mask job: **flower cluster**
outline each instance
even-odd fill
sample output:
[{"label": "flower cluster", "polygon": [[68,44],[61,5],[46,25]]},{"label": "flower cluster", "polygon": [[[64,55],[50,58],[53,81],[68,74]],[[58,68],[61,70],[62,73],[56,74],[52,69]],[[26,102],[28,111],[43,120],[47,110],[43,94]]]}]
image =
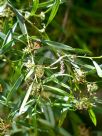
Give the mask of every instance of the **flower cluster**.
[{"label": "flower cluster", "polygon": [[35,41],[35,42],[30,41],[27,47],[24,48],[23,51],[25,54],[29,54],[33,52],[35,53],[38,48],[39,50],[40,46],[40,42],[39,41]]},{"label": "flower cluster", "polygon": [[1,9],[3,10],[0,10],[0,31],[2,31],[3,27],[4,20],[7,19],[9,23],[10,26],[10,23],[15,15],[13,11],[12,13],[12,9],[11,11],[10,7],[6,6],[6,4],[2,6]]},{"label": "flower cluster", "polygon": [[75,68],[74,71],[75,78],[74,81],[78,83],[85,83],[86,79],[85,80],[86,76],[85,73],[79,68]]},{"label": "flower cluster", "polygon": [[92,96],[96,94],[95,92],[98,88],[97,84],[93,82],[92,83],[88,83],[87,86],[87,90],[91,97]]},{"label": "flower cluster", "polygon": [[1,136],[2,136],[7,133],[8,129],[10,128],[10,124],[5,123],[5,122],[1,117],[0,120],[0,132]]},{"label": "flower cluster", "polygon": [[89,98],[85,97],[81,97],[83,98],[78,98],[80,99],[76,101],[76,103],[75,107],[80,110],[86,109],[84,110],[86,110],[93,106],[93,103],[91,103]]}]

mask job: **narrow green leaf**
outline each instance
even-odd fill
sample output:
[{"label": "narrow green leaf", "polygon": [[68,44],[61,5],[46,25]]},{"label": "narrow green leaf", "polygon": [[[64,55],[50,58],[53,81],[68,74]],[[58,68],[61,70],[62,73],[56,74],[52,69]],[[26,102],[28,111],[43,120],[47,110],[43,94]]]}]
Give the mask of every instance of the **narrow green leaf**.
[{"label": "narrow green leaf", "polygon": [[[17,17],[19,24],[20,28],[23,34],[27,34],[27,29],[23,19],[20,19],[19,15],[18,17]],[[22,14],[18,14],[20,15]]]},{"label": "narrow green leaf", "polygon": [[38,119],[39,122],[46,126],[53,128],[53,127],[51,123],[43,119]]},{"label": "narrow green leaf", "polygon": [[69,51],[72,50],[70,51],[75,50],[73,48],[67,45],[53,41],[46,40],[43,42],[51,47],[58,49],[60,49]]},{"label": "narrow green leaf", "polygon": [[19,115],[20,115],[25,111],[25,107],[28,99],[32,90],[33,84],[32,82],[31,85],[30,85],[26,94],[24,98],[19,111]]},{"label": "narrow green leaf", "polygon": [[6,46],[4,45],[8,43],[12,40],[12,36],[17,26],[17,22],[13,25],[12,29],[10,29],[5,37],[4,41],[2,46]]},{"label": "narrow green leaf", "polygon": [[53,126],[55,126],[55,122],[54,115],[52,109],[50,105],[48,105],[42,104],[44,105],[40,108],[43,108],[43,110],[46,120]]},{"label": "narrow green leaf", "polygon": [[12,88],[11,87],[11,91],[10,89],[7,96],[7,103],[9,101],[13,94],[19,87],[24,77],[25,76],[21,75],[14,84]]},{"label": "narrow green leaf", "polygon": [[56,132],[64,136],[71,136],[69,133],[62,128],[55,127],[55,128],[51,125],[52,124],[47,121],[43,119],[38,119],[39,122],[46,126],[50,128],[55,129]]},{"label": "narrow green leaf", "polygon": [[62,126],[65,119],[67,115],[67,112],[69,111],[66,110],[63,112],[62,113],[59,120],[58,126],[61,127]]},{"label": "narrow green leaf", "polygon": [[19,11],[14,7],[10,1],[9,2],[9,6],[12,7],[12,8],[14,11],[17,17],[17,19],[19,23],[20,28],[23,34],[27,34],[27,30],[24,20],[24,18],[20,12],[21,11]]},{"label": "narrow green leaf", "polygon": [[0,51],[0,54],[4,53],[9,50],[13,43],[13,40],[11,40],[11,41],[3,46]]},{"label": "narrow green leaf", "polygon": [[[39,3],[39,4],[38,8],[42,8],[51,7],[53,3],[53,0],[51,0],[49,1],[43,2]],[[67,2],[67,0],[60,0],[60,4]]]},{"label": "narrow green leaf", "polygon": [[65,45],[65,44],[53,41],[45,40],[46,41],[42,41],[42,43],[46,44],[51,47],[54,48],[56,48],[58,50],[63,50],[72,52],[80,54],[90,54],[90,52],[86,51],[87,50],[73,48],[71,46]]},{"label": "narrow green leaf", "polygon": [[54,87],[46,85],[43,85],[45,88],[51,90],[51,91],[57,93],[55,94],[68,95],[68,93],[61,89]]},{"label": "narrow green leaf", "polygon": [[5,38],[2,46],[3,46],[11,41],[12,37],[12,31],[10,29],[9,32],[7,34]]},{"label": "narrow green leaf", "polygon": [[39,3],[39,6],[37,7],[42,8],[51,7],[53,3],[53,0],[49,0],[51,1],[43,2]]},{"label": "narrow green leaf", "polygon": [[41,108],[42,109],[45,116],[45,118],[49,123],[49,117],[47,109],[47,106],[46,105],[42,103]]},{"label": "narrow green leaf", "polygon": [[49,17],[46,27],[47,26],[50,24],[48,23],[52,23],[51,22],[55,16],[58,10],[60,4],[60,0],[55,0],[54,4],[52,6],[52,10]]},{"label": "narrow green leaf", "polygon": [[96,69],[97,73],[99,77],[102,77],[102,70],[98,64],[97,65],[96,61],[92,60],[93,63]]},{"label": "narrow green leaf", "polygon": [[58,80],[57,77],[65,77],[63,76],[68,77],[72,77],[72,76],[68,74],[57,73],[55,74],[54,74],[44,80],[43,83],[46,83],[54,80],[57,81]]},{"label": "narrow green leaf", "polygon": [[88,111],[90,118],[95,126],[97,125],[97,122],[96,117],[92,109],[89,109]]},{"label": "narrow green leaf", "polygon": [[37,10],[39,4],[39,0],[33,0],[33,5],[31,13],[31,16],[34,15]]},{"label": "narrow green leaf", "polygon": [[67,77],[71,77],[72,76],[68,74],[64,74],[58,73],[59,74],[54,74],[51,76],[50,76],[43,81],[43,85],[44,84],[51,81],[54,82],[67,89],[70,90],[70,87],[57,79],[56,77],[62,76],[65,77],[63,76]]},{"label": "narrow green leaf", "polygon": [[70,90],[70,86],[69,86],[66,84],[62,82],[57,80],[58,81],[52,81],[54,82],[58,84],[58,85],[63,87],[67,89],[68,90]]},{"label": "narrow green leaf", "polygon": [[34,68],[32,68],[27,74],[25,78],[26,81],[30,76],[31,76],[34,71]]},{"label": "narrow green leaf", "polygon": [[[0,55],[1,53],[5,53],[8,49],[9,51],[10,47],[14,45],[14,42],[12,38],[12,34],[14,33],[17,26],[17,22],[13,25],[12,29],[9,30],[7,34],[4,38],[4,41],[2,47],[0,51]],[[2,34],[2,36],[3,36],[3,35]]]},{"label": "narrow green leaf", "polygon": [[[72,109],[72,105],[67,103],[65,103],[65,102],[60,104],[58,101],[58,103],[54,102],[53,105],[57,107],[61,107],[62,105],[62,107],[68,109],[66,110]],[[61,100],[61,99],[58,95],[58,99]],[[63,98],[62,97],[62,99],[63,99]]]},{"label": "narrow green leaf", "polygon": [[[91,75],[96,73],[96,68],[92,68],[94,69],[88,71],[87,73],[86,71],[86,75]],[[102,68],[102,64],[98,66],[100,67],[101,68]]]},{"label": "narrow green leaf", "polygon": [[17,22],[13,25],[12,29],[10,29],[4,39],[4,41],[2,47],[0,51],[0,54],[4,53],[10,49],[10,47],[14,45],[14,40],[13,42],[12,36],[17,26]]},{"label": "narrow green leaf", "polygon": [[23,35],[19,35],[12,38],[15,40],[15,41],[23,43],[25,46],[26,44],[25,35],[21,34]]},{"label": "narrow green leaf", "polygon": [[49,116],[50,122],[52,125],[53,126],[55,126],[55,121],[53,112],[50,106],[48,105],[47,107]]}]

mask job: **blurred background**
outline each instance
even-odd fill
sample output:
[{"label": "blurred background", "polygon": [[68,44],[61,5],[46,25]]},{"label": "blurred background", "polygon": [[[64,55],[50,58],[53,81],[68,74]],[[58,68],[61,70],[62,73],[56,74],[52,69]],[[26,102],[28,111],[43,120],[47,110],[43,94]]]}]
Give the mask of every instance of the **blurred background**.
[{"label": "blurred background", "polygon": [[[47,31],[49,34],[52,40],[55,40],[66,44],[73,47],[87,50],[91,52],[93,56],[98,56],[102,55],[102,0],[66,0],[68,1],[64,4],[60,6],[58,13],[55,18],[57,18],[51,23],[51,27],[49,27]],[[80,129],[80,136],[90,136],[88,135],[97,136],[102,136],[102,108],[101,104],[98,104],[97,108],[94,109],[96,115],[97,121],[97,126],[95,127],[90,120],[89,117],[88,113],[84,111],[77,111],[75,115],[75,113],[69,113],[64,124],[66,129],[67,129],[69,128],[69,132],[70,131],[72,127],[74,131],[73,133],[74,135],[77,133],[77,129]],[[96,93],[97,96],[101,99],[102,99],[102,86],[100,82],[100,86],[99,89]],[[66,124],[70,127],[66,128]],[[102,63],[102,60],[100,60],[100,63]],[[92,80],[96,80],[95,78]],[[82,122],[82,123],[79,122],[83,121]],[[56,38],[55,36],[56,34]]]}]

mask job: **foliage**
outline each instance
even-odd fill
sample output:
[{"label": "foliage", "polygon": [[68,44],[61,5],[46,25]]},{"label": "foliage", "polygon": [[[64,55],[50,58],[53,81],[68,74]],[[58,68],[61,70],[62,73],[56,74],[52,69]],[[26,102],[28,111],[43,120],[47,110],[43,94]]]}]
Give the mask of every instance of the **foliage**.
[{"label": "foliage", "polygon": [[[79,37],[77,33],[76,35],[72,27],[71,34],[80,46],[80,48],[73,47],[66,44],[66,40],[69,36],[64,27],[60,28],[62,35],[59,36],[59,40],[57,40],[56,35],[56,29],[53,33],[51,29],[54,27],[57,29],[58,25],[56,22],[55,17],[58,12],[58,9],[69,4],[66,14],[67,13],[72,4],[71,1],[59,0],[50,0],[46,1],[32,0],[16,0],[15,2],[12,0],[6,0],[1,2],[0,13],[0,31],[0,77],[1,75],[0,84],[0,94],[1,92],[0,101],[1,107],[0,131],[1,135],[12,135],[10,136],[19,135],[35,135],[33,136],[42,135],[49,135],[53,136],[57,135],[66,136],[70,136],[71,134],[63,128],[63,123],[68,114],[71,113],[70,118],[76,120],[71,122],[74,130],[75,126],[75,122],[82,122],[74,112],[77,110],[83,110],[89,112],[89,115],[95,126],[97,123],[95,115],[93,109],[98,102],[98,98],[96,96],[96,91],[99,87],[99,83],[101,83],[102,73],[102,65],[98,64],[97,60],[101,60],[102,56],[93,56],[94,54],[84,43]],[[99,31],[95,28],[89,28],[94,32]],[[77,4],[76,7],[72,8],[73,10],[77,10]],[[88,25],[83,22],[80,22],[85,26]],[[85,15],[88,10],[84,10]],[[65,39],[63,39],[63,34],[65,35]],[[75,135],[79,135],[78,131]]]}]

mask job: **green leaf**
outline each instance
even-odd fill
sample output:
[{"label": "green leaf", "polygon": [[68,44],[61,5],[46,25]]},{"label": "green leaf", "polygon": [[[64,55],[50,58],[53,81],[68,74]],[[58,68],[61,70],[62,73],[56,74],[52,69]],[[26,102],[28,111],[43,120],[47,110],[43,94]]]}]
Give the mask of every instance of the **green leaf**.
[{"label": "green leaf", "polygon": [[27,74],[25,78],[25,80],[29,79],[29,78],[32,74],[34,72],[34,68],[31,68],[29,72]]},{"label": "green leaf", "polygon": [[55,126],[55,122],[54,115],[52,109],[50,105],[43,105],[43,109],[46,120],[53,126]]},{"label": "green leaf", "polygon": [[[38,9],[39,8],[44,8],[51,7],[53,3],[53,0],[49,0],[51,1],[43,2],[39,3]],[[60,0],[60,4],[67,2],[67,0]]]},{"label": "green leaf", "polygon": [[53,128],[53,125],[49,122],[46,120],[42,119],[38,119],[39,122],[46,126]]},{"label": "green leaf", "polygon": [[52,125],[53,126],[55,126],[55,121],[53,112],[51,107],[48,105],[47,108],[49,116],[50,122]]},{"label": "green leaf", "polygon": [[31,13],[31,16],[34,15],[37,10],[39,4],[39,0],[33,0],[33,5]]},{"label": "green leaf", "polygon": [[52,124],[47,121],[43,119],[38,119],[39,122],[48,127],[54,129],[57,133],[58,135],[58,133],[62,135],[63,136],[71,136],[67,131],[62,128],[55,127],[55,129],[52,125]]},{"label": "green leaf", "polygon": [[9,32],[7,34],[5,38],[2,46],[3,46],[11,41],[12,37],[12,31],[10,29]]},{"label": "green leaf", "polygon": [[26,44],[25,35],[21,34],[23,35],[20,35],[13,37],[14,40],[18,42],[23,43],[25,46]]},{"label": "green leaf", "polygon": [[38,5],[39,8],[51,7],[53,3],[53,0],[49,0],[51,1],[43,2],[39,3],[39,7]]},{"label": "green leaf", "polygon": [[69,86],[66,84],[62,82],[57,80],[58,81],[52,81],[63,87],[67,89],[68,90],[70,90],[70,86]]},{"label": "green leaf", "polygon": [[22,16],[20,12],[16,11],[20,14],[16,14],[19,15],[17,17],[19,24],[21,30],[23,34],[27,34],[27,29]]},{"label": "green leaf", "polygon": [[52,6],[52,10],[49,17],[46,27],[47,26],[50,24],[48,23],[52,23],[51,22],[55,16],[58,10],[60,4],[60,0],[55,0],[54,4]]},{"label": "green leaf", "polygon": [[11,41],[3,46],[0,51],[0,54],[2,54],[9,50],[13,43],[13,40],[11,40]]},{"label": "green leaf", "polygon": [[[96,72],[96,68],[92,68],[92,70],[88,70],[90,71],[86,72],[86,75],[92,75],[93,73],[93,76]],[[98,66],[100,67],[101,68],[102,68],[102,64]]]},{"label": "green leaf", "polygon": [[0,51],[0,54],[4,53],[10,49],[10,47],[14,45],[14,40],[12,38],[13,33],[14,33],[17,26],[17,22],[13,25],[12,29],[10,29],[5,37],[3,36],[5,35],[0,35],[4,37],[4,41],[2,47]]},{"label": "green leaf", "polygon": [[92,60],[93,63],[96,69],[97,73],[99,77],[102,77],[102,70],[98,64],[97,65],[96,61]]},{"label": "green leaf", "polygon": [[56,94],[67,95],[68,95],[68,93],[61,89],[54,87],[46,85],[43,85],[45,88],[51,90],[51,92],[55,92]]},{"label": "green leaf", "polygon": [[4,45],[8,43],[12,40],[12,36],[15,31],[15,30],[17,26],[17,22],[13,25],[12,29],[10,29],[5,37],[4,41],[2,46],[6,46]]},{"label": "green leaf", "polygon": [[32,82],[31,85],[30,85],[24,98],[19,111],[19,115],[22,115],[20,114],[24,113],[26,104],[32,90],[33,84]]},{"label": "green leaf", "polygon": [[46,40],[43,42],[51,47],[58,49],[67,50],[65,51],[70,51],[75,50],[73,48],[67,45],[53,41]]},{"label": "green leaf", "polygon": [[65,77],[71,77],[71,75],[67,74],[55,73],[57,74],[54,74],[50,76],[43,81],[43,84],[53,81],[51,82],[54,82],[63,87],[69,90],[70,90],[70,87],[66,84],[65,84],[61,81],[60,81],[56,78],[60,76]]},{"label": "green leaf", "polygon": [[12,7],[12,8],[14,11],[17,17],[17,19],[19,23],[20,28],[23,34],[27,34],[27,30],[24,20],[24,18],[20,12],[20,11],[17,10],[12,4],[12,2],[11,4],[9,0],[9,6]]},{"label": "green leaf", "polygon": [[25,76],[21,75],[14,84],[12,88],[11,87],[11,91],[10,89],[7,96],[7,103],[9,101],[12,96],[12,95],[19,87],[24,77]]},{"label": "green leaf", "polygon": [[67,115],[67,112],[69,111],[66,110],[63,112],[62,113],[59,120],[58,126],[61,127],[62,126],[65,119]]},{"label": "green leaf", "polygon": [[97,125],[97,122],[96,117],[92,109],[89,109],[88,111],[90,118],[95,126]]},{"label": "green leaf", "polygon": [[73,47],[66,45],[62,43],[57,42],[53,41],[46,40],[42,41],[42,43],[46,44],[51,47],[55,49],[56,48],[58,50],[63,50],[72,52],[82,54],[91,54],[87,51],[82,49],[71,48]]},{"label": "green leaf", "polygon": [[50,76],[44,80],[43,79],[43,83],[46,83],[52,81],[58,81],[57,77],[64,77],[64,76],[68,77],[72,77],[72,76],[68,74],[67,74],[58,73],[54,74]]}]

